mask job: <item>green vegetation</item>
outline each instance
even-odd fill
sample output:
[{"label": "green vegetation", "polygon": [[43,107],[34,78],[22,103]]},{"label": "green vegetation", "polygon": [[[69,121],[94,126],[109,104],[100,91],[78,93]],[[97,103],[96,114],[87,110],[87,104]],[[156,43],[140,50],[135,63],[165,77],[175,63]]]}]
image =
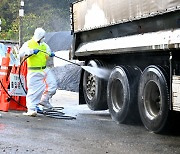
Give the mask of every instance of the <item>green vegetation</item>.
[{"label": "green vegetation", "polygon": [[[24,0],[25,5],[24,8],[24,16],[22,19],[23,26],[22,27],[23,41],[25,41],[30,38],[33,34],[34,30],[38,27],[42,27],[48,32],[53,32],[65,30],[70,30],[70,20],[69,13],[70,3],[76,0],[36,0],[38,1],[32,0]],[[20,20],[19,17],[20,1],[22,0],[0,0],[0,18],[2,21],[2,25],[1,23],[2,30],[0,33],[0,40],[18,40],[19,32],[19,24]]]}]

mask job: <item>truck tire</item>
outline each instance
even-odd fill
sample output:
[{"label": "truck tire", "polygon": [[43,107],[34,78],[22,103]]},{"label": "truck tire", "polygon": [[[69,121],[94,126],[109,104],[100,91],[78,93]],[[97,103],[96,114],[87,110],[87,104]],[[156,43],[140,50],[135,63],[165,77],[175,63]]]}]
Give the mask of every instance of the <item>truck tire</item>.
[{"label": "truck tire", "polygon": [[[95,111],[96,110],[104,110],[108,109],[107,102],[107,97],[106,99],[107,94],[106,89],[107,91],[107,81],[104,80],[97,77],[86,71],[84,71],[83,80],[83,91],[85,100],[87,104],[90,109]],[[87,66],[98,67],[104,67],[102,63],[103,62],[101,62],[97,60],[91,60],[87,65]]]},{"label": "truck tire", "polygon": [[131,67],[124,67],[116,66],[112,71],[109,78],[108,82],[107,91],[107,98],[109,111],[113,120],[117,121],[119,123],[125,123],[129,121],[137,121],[135,120],[139,121],[140,117],[139,118],[137,99],[136,101],[137,95],[137,93],[136,93],[138,89],[139,78],[141,74],[140,68],[135,70],[135,69]]},{"label": "truck tire", "polygon": [[163,70],[155,66],[149,66],[144,70],[140,80],[139,90],[138,99],[138,103],[140,115],[142,121],[145,127],[149,130],[155,133],[159,133],[163,132],[166,128],[168,122],[169,110],[170,106],[169,99],[169,90],[166,77],[164,72],[163,74]]}]

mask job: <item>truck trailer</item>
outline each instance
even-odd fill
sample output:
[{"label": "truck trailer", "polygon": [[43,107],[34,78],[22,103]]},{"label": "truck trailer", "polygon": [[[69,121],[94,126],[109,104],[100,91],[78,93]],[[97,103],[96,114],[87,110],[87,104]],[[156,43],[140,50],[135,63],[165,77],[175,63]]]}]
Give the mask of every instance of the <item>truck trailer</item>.
[{"label": "truck trailer", "polygon": [[173,113],[180,111],[180,0],[90,0],[82,0],[71,3],[71,24],[73,39],[71,55],[73,59],[77,59],[84,62],[85,65],[109,70],[108,78],[100,78],[86,71],[82,70],[80,79],[79,90],[79,103],[82,104],[85,102],[91,110],[109,110],[112,119],[119,123],[126,123],[130,120],[136,120],[140,119],[147,129],[155,133],[160,133],[168,129]]}]

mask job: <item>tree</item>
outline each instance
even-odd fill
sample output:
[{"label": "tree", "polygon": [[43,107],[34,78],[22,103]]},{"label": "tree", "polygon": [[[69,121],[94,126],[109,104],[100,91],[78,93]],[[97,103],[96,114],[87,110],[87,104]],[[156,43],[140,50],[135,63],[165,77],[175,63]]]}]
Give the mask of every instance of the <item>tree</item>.
[{"label": "tree", "polygon": [[[36,1],[28,0],[24,0],[25,2],[24,11],[25,9],[25,15],[23,18],[23,31],[22,29],[23,36],[23,40],[25,41],[30,38],[33,34],[34,30],[38,27],[42,27],[48,32],[52,32],[66,30],[70,30],[70,22],[69,11],[70,3],[74,1],[74,0],[40,0]],[[1,20],[3,19],[2,31],[0,34],[0,39],[9,39],[18,40],[19,26],[19,16],[18,12],[20,7],[20,0],[0,0],[0,14]]]}]

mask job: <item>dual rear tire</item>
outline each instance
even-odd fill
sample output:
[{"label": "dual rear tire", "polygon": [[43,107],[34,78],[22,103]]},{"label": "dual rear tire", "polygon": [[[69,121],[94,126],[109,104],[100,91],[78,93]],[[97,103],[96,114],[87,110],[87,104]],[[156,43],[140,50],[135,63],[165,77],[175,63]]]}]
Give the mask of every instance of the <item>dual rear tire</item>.
[{"label": "dual rear tire", "polygon": [[113,69],[108,82],[107,92],[108,104],[109,110],[111,115],[114,120],[120,123],[124,123],[133,117],[136,120],[138,120],[140,114],[141,121],[147,129],[155,133],[160,133],[167,129],[168,124],[170,115],[169,93],[168,80],[168,76],[162,68],[155,66],[149,66],[142,72],[136,68],[125,68],[118,66]]}]

